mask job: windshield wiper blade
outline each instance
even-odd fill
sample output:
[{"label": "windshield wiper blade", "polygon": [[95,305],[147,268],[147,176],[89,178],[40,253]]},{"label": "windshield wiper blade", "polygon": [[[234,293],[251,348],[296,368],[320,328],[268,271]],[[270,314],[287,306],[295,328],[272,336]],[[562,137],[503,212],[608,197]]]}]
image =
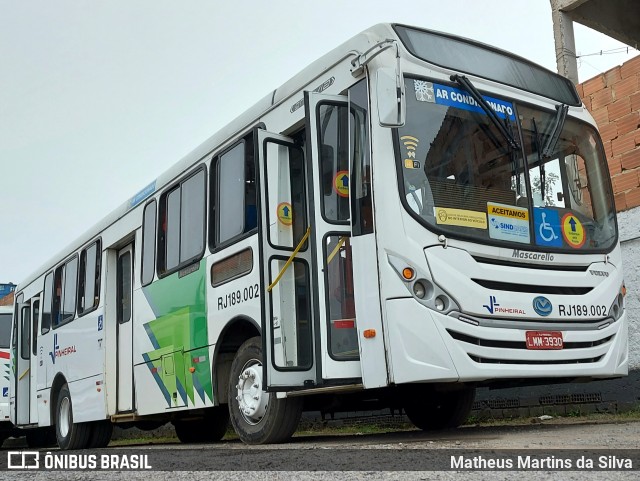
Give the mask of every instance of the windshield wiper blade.
[{"label": "windshield wiper blade", "polygon": [[540,184],[541,196],[543,200],[545,197],[545,186],[546,182],[545,169],[543,162],[543,158],[541,152],[541,140],[540,135],[538,131],[536,121],[535,123],[535,118],[532,118],[532,123],[534,136],[533,138],[536,151],[539,168]]},{"label": "windshield wiper blade", "polygon": [[512,150],[519,150],[520,148],[518,143],[507,129],[495,112],[486,101],[466,76],[454,74],[450,78],[451,80],[459,84],[463,89],[467,91],[480,107],[485,112],[492,122],[500,132],[507,142]]},{"label": "windshield wiper blade", "polygon": [[569,107],[563,103],[555,107],[557,111],[553,126],[547,139],[547,141],[542,151],[542,158],[550,158],[555,148],[561,133],[563,129]]}]

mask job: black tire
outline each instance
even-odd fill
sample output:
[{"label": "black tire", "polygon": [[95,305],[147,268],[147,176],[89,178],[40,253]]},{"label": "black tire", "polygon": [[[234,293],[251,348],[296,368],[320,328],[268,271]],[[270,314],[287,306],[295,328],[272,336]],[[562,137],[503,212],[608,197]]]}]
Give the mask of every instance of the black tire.
[{"label": "black tire", "polygon": [[47,427],[43,428],[38,428],[27,430],[25,435],[27,446],[30,448],[42,448],[54,446],[57,442],[56,437],[56,430],[52,427]]},{"label": "black tire", "polygon": [[206,416],[202,419],[181,421],[181,420],[174,421],[174,425],[177,437],[183,443],[206,443],[217,442],[223,438],[227,430],[229,422],[229,413],[226,406],[217,406],[207,410]]},{"label": "black tire", "polygon": [[111,439],[113,430],[113,425],[109,419],[91,423],[91,433],[86,447],[89,449],[94,449],[107,447]]},{"label": "black tire", "polygon": [[55,427],[57,442],[61,450],[84,449],[88,444],[91,434],[92,428],[91,423],[74,423],[73,418],[73,406],[71,401],[70,392],[66,383],[61,388],[56,399],[55,420],[56,424]]},{"label": "black tire", "polygon": [[[228,388],[228,398],[230,418],[233,427],[242,441],[248,444],[280,443],[289,439],[297,428],[302,412],[302,399],[298,397],[278,399],[275,394],[265,392],[262,380],[262,367],[263,359],[261,337],[255,337],[246,341],[239,349],[232,363]],[[245,373],[249,373],[250,377],[244,378]]]},{"label": "black tire", "polygon": [[465,421],[471,411],[475,397],[475,388],[469,388],[447,392],[439,392],[426,388],[408,388],[404,395],[405,400],[404,407],[405,413],[411,422],[418,428],[424,430],[439,430],[457,427]]}]

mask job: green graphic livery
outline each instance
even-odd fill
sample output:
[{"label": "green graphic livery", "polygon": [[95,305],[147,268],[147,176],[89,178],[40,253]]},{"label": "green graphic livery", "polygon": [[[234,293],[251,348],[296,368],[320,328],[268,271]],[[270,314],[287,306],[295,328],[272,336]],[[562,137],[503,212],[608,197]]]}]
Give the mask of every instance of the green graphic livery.
[{"label": "green graphic livery", "polygon": [[208,345],[205,286],[205,258],[200,263],[198,270],[181,278],[175,273],[163,279],[158,280],[141,289],[154,313],[155,319],[143,325],[155,350],[142,354],[145,361],[164,396],[169,408],[188,405],[188,399],[193,406],[195,392],[205,404],[213,403],[213,390]]}]

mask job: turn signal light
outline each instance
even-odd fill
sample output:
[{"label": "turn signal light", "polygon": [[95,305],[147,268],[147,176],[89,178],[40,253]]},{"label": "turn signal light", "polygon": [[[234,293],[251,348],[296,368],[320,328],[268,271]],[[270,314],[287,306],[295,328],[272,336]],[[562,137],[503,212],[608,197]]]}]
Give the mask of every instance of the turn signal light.
[{"label": "turn signal light", "polygon": [[364,338],[368,338],[366,339],[372,338],[376,336],[376,330],[374,329],[367,329],[363,331],[363,334]]},{"label": "turn signal light", "polygon": [[190,367],[189,370],[190,373],[194,373],[196,369],[194,368],[196,367]]},{"label": "turn signal light", "polygon": [[415,274],[414,270],[413,269],[409,267],[405,267],[402,272],[402,276],[403,276],[405,280],[411,280],[414,278]]}]

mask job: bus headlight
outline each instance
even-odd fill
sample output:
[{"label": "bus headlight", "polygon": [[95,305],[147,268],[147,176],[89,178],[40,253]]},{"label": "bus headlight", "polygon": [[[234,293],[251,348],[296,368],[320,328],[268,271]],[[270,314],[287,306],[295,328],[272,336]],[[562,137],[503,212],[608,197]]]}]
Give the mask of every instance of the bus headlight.
[{"label": "bus headlight", "polygon": [[613,318],[615,322],[620,318],[624,310],[624,297],[626,293],[626,288],[624,284],[623,284],[618,294],[614,300],[609,310],[609,316]]},{"label": "bus headlight", "polygon": [[433,310],[446,314],[451,311],[460,309],[455,300],[432,280],[427,270],[422,270],[410,264],[407,260],[391,254],[387,254],[389,262],[400,278],[408,290],[418,302]]},{"label": "bus headlight", "polygon": [[413,286],[413,291],[415,296],[421,299],[425,297],[426,293],[426,291],[425,287],[422,283],[421,281],[416,281]]}]

